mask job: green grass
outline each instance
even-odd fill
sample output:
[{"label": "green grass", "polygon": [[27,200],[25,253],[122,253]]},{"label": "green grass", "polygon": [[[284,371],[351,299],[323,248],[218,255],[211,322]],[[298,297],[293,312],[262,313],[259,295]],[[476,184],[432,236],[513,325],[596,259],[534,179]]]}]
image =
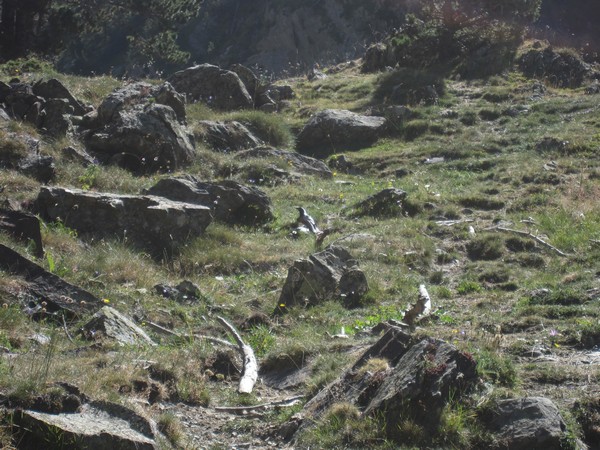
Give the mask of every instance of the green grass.
[{"label": "green grass", "polygon": [[[419,324],[419,334],[445,339],[474,354],[480,378],[505,395],[521,395],[521,385],[534,395],[546,395],[562,403],[563,395],[551,384],[565,379],[574,384],[574,398],[587,383],[576,370],[546,370],[536,362],[523,361],[537,342],[544,343],[560,362],[571,348],[589,349],[600,343],[597,289],[600,223],[600,117],[596,97],[550,87],[544,96],[532,101],[531,82],[515,73],[484,81],[445,80],[446,90],[438,105],[413,104],[413,117],[371,147],[352,153],[339,149],[357,170],[351,174],[336,172],[333,181],[306,176],[294,181],[259,186],[271,197],[276,220],[266,228],[254,229],[212,223],[202,237],[192,239],[172,260],[158,261],[130,246],[126,240],[87,241],[59,223],[41,226],[46,256],[37,262],[52,272],[87,289],[138,321],[159,345],[155,348],[131,348],[108,344],[104,350],[90,350],[72,357],[69,351],[89,344],[76,335],[73,344],[65,337],[60,323],[31,321],[22,314],[23,279],[3,273],[0,282],[0,345],[19,355],[0,364],[0,391],[26,397],[42,387],[43,381],[63,380],[79,385],[90,397],[123,401],[119,389],[151,376],[148,369],[133,360],[155,361],[164,398],[196,405],[259,404],[262,396],[286,396],[261,386],[257,394],[246,398],[235,393],[235,381],[206,374],[216,348],[191,334],[222,335],[214,317],[221,314],[239,326],[254,313],[266,314],[265,324],[242,330],[242,337],[253,347],[263,368],[305,368],[308,378],[296,389],[310,397],[340,375],[375,338],[368,331],[382,321],[402,319],[405,310],[416,301],[419,284],[425,283],[434,303],[432,316]],[[309,309],[295,307],[282,316],[272,315],[291,264],[316,252],[313,236],[290,237],[290,230],[297,217],[296,205],[305,207],[321,227],[337,230],[325,239],[325,246],[334,242],[347,248],[367,276],[370,294],[351,310],[335,299]],[[388,443],[379,417],[363,417],[346,404],[328,412],[298,438],[302,448],[391,448],[403,445],[474,448],[486,438],[470,412],[478,397],[475,392],[444,407],[442,427],[433,437],[408,419],[394,433],[407,441]],[[240,120],[262,139],[279,148],[292,148],[294,133],[320,108],[343,108],[363,112],[373,104],[382,75],[361,76],[354,68],[319,81],[291,80],[298,97],[279,115],[256,112],[216,113],[200,104],[187,105],[189,128],[200,120]],[[8,133],[29,133],[42,140],[41,152],[54,156],[58,175],[53,184],[96,191],[135,194],[157,182],[159,176],[135,176],[117,167],[82,166],[63,157],[61,148],[74,143],[70,139],[48,142],[28,125],[12,122],[0,130],[0,155],[17,158],[24,151]],[[197,160],[186,172],[207,181],[229,177],[248,184],[249,174],[273,164],[285,170],[277,160],[240,160],[199,147]],[[22,61],[0,68],[2,75],[35,67],[40,76],[56,76],[86,102],[96,105],[120,82],[108,77],[84,78],[53,73],[48,66]],[[353,216],[354,205],[390,186],[407,191],[411,214],[386,217]],[[7,168],[0,170],[1,196],[31,203],[41,186],[34,179]],[[182,304],[155,293],[156,283],[175,285],[184,279],[200,286],[200,301]],[[529,232],[567,254],[562,256],[531,238],[499,231],[497,225]],[[186,442],[172,416],[159,420],[174,442]],[[0,232],[0,242],[29,256],[28,246]],[[53,347],[39,347],[27,338],[34,332],[53,336]],[[157,323],[182,335],[177,337],[156,332],[147,322]],[[279,423],[292,417],[284,410],[264,416]],[[537,145],[547,137],[569,144],[547,148]],[[237,423],[239,433],[251,433],[254,422]],[[548,297],[532,295],[533,289],[549,288]],[[344,327],[349,339],[333,339]],[[90,317],[81,317],[72,329],[80,327]],[[444,157],[442,162],[430,164],[432,157]]]}]

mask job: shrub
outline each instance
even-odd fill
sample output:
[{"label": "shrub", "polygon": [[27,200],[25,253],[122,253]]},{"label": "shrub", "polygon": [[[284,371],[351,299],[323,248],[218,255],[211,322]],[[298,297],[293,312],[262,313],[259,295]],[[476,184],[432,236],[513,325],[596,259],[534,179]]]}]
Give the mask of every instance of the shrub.
[{"label": "shrub", "polygon": [[445,83],[442,77],[431,71],[427,71],[416,69],[405,68],[383,74],[379,77],[375,91],[373,95],[375,101],[395,104],[412,105],[436,103],[439,98],[445,94]]}]

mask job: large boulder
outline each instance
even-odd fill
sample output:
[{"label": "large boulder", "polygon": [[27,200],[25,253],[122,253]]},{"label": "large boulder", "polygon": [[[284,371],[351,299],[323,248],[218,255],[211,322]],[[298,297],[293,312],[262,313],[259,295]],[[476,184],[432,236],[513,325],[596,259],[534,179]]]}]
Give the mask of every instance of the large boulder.
[{"label": "large boulder", "polygon": [[193,140],[185,127],[185,99],[168,83],[156,86],[145,83],[134,83],[116,90],[105,98],[97,110],[86,114],[81,122],[81,128],[85,130],[82,135],[89,150],[95,153],[102,162],[112,162],[136,173],[177,170],[191,163],[195,155]]},{"label": "large boulder", "polygon": [[57,79],[51,79],[47,80],[40,80],[34,83],[32,87],[32,90],[34,94],[47,100],[50,99],[65,99],[72,108],[75,115],[82,115],[86,113],[86,109],[82,103],[74,97],[72,93]]},{"label": "large boulder", "polygon": [[179,92],[186,94],[188,100],[201,102],[217,109],[229,110],[233,110],[245,108],[252,108],[254,103],[246,87],[240,78],[237,73],[222,69],[216,66],[208,64],[200,64],[175,73],[168,80],[175,88]]},{"label": "large boulder", "polygon": [[33,410],[16,410],[13,419],[19,442],[19,448],[26,450],[45,448],[61,449],[66,448],[77,450],[89,449],[104,450],[154,450],[162,447],[156,442],[159,435],[154,422],[130,409],[119,404],[102,401],[91,401],[82,403],[76,411],[45,412]]},{"label": "large boulder", "polygon": [[297,141],[297,150],[304,154],[317,157],[325,157],[341,151],[356,150],[366,147],[374,143],[384,130],[386,119],[382,117],[361,115],[345,110],[336,110],[331,109],[318,112],[308,121],[299,134]]},{"label": "large boulder", "polygon": [[0,103],[4,104],[6,110],[13,119],[27,121],[36,126],[39,124],[42,106],[44,99],[34,94],[31,84],[16,81],[12,81],[8,84],[4,83],[0,84]]},{"label": "large boulder", "polygon": [[292,306],[313,306],[330,299],[339,298],[348,306],[354,305],[368,292],[368,285],[365,275],[357,266],[357,262],[343,247],[331,246],[323,251],[312,255],[307,259],[297,259],[290,268],[277,305],[278,310],[284,310]]},{"label": "large boulder", "polygon": [[167,178],[161,180],[145,192],[151,195],[164,197],[176,201],[208,206],[214,219],[225,223],[241,225],[259,225],[272,221],[274,217],[270,198],[262,191],[254,187],[248,187],[231,180],[227,180],[214,183],[202,182],[192,176]]},{"label": "large boulder", "polygon": [[86,142],[89,150],[97,154],[99,158],[105,162],[113,161],[134,173],[143,173],[159,171],[163,172],[177,170],[190,164],[195,156],[195,148],[185,128],[180,125],[173,109],[169,106],[153,103],[141,104],[116,112],[108,123],[87,135]]},{"label": "large boulder", "polygon": [[250,158],[260,158],[278,160],[283,161],[285,166],[290,166],[300,174],[311,175],[315,175],[324,178],[329,179],[333,177],[332,172],[325,163],[317,159],[304,155],[295,152],[265,147],[256,147],[236,154],[235,159],[244,161]]},{"label": "large boulder", "polygon": [[558,450],[562,448],[561,442],[566,432],[566,425],[558,409],[551,400],[541,397],[527,397],[512,399],[498,400],[491,410],[487,422],[488,427],[496,436],[503,448],[508,448],[512,450],[542,449],[549,450]]},{"label": "large boulder", "polygon": [[89,117],[95,117],[95,122],[91,123],[90,126],[102,127],[115,119],[120,111],[126,110],[136,105],[140,104],[147,105],[151,103],[156,103],[171,107],[175,111],[179,121],[184,122],[186,117],[185,114],[185,97],[177,92],[168,82],[161,85],[155,86],[142,82],[129,84],[115,90],[104,99],[98,108],[97,112]]},{"label": "large boulder", "polygon": [[[380,417],[383,421],[389,438],[398,440],[397,432],[400,422],[410,420],[431,433],[438,428],[443,408],[452,399],[456,400],[477,383],[476,363],[470,355],[443,341],[431,338],[417,339],[390,325],[388,331],[359,358],[357,362],[338,379],[321,391],[305,405],[302,416],[311,419],[302,426],[313,423],[335,404],[342,402],[354,405],[363,411],[363,415]],[[368,362],[375,359],[382,360],[388,364],[379,364],[376,369],[366,370]]]},{"label": "large boulder", "polygon": [[26,300],[25,309],[33,318],[46,319],[51,316],[74,318],[97,310],[102,304],[98,298],[89,292],[77,286],[71,284],[21,255],[10,248],[0,244],[0,268],[8,273],[20,276],[26,281],[25,292],[21,292],[19,298]]},{"label": "large boulder", "polygon": [[211,149],[221,152],[235,152],[256,147],[264,144],[256,137],[242,124],[236,121],[221,122],[209,121],[199,121],[195,129],[195,135],[196,139],[201,140],[207,144]]},{"label": "large boulder", "polygon": [[132,242],[158,256],[171,252],[187,242],[189,238],[201,235],[212,220],[210,208],[196,204],[178,202],[162,197],[143,195],[125,195],[91,192],[75,189],[69,189],[58,187],[43,187],[38,195],[35,206],[39,214],[47,220],[61,220],[68,227],[75,229],[83,236],[88,235],[97,238],[113,236]]},{"label": "large boulder", "polygon": [[15,82],[0,85],[0,103],[4,103],[7,109],[15,119],[28,121],[51,136],[56,137],[64,136],[72,125],[70,118],[73,114],[81,115],[86,112],[84,107],[69,91],[61,82],[55,79],[51,79],[47,81],[41,80],[32,85],[27,83]]}]

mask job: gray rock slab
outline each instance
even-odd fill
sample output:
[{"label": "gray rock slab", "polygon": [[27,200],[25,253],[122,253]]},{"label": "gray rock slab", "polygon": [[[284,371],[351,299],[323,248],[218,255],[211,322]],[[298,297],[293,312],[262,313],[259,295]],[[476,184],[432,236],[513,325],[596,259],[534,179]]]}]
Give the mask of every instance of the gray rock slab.
[{"label": "gray rock slab", "polygon": [[28,410],[17,413],[16,422],[23,431],[23,448],[43,448],[42,443],[48,448],[89,449],[102,450],[153,450],[158,448],[155,438],[154,424],[131,410],[122,406],[105,402],[91,402],[82,406],[79,412],[52,414]]},{"label": "gray rock slab", "polygon": [[316,113],[305,125],[298,136],[296,149],[301,153],[311,156],[324,157],[349,150],[356,150],[367,147],[374,143],[385,129],[386,119],[382,117],[361,115],[345,110],[338,110],[328,109]]},{"label": "gray rock slab", "polygon": [[211,212],[208,207],[196,204],[178,202],[162,197],[147,195],[123,195],[93,192],[59,187],[42,187],[36,201],[36,208],[39,214],[47,220],[61,220],[66,226],[74,229],[83,235],[99,238],[111,236],[124,239],[159,255],[177,248],[184,244],[191,238],[202,235],[212,220]]}]

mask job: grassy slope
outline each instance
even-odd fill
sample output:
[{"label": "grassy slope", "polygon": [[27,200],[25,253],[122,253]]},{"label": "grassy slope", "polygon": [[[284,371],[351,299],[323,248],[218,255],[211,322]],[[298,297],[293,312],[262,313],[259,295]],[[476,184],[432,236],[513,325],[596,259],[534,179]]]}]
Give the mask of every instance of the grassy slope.
[{"label": "grassy slope", "polygon": [[[125,243],[103,241],[83,245],[72,231],[49,223],[42,232],[49,259],[40,263],[105,299],[121,311],[181,332],[216,333],[213,318],[218,312],[239,323],[254,312],[272,313],[291,262],[314,251],[312,239],[289,240],[287,236],[297,205],[305,206],[320,224],[336,225],[343,230],[328,241],[354,234],[345,244],[365,271],[372,289],[364,305],[349,311],[333,301],[306,311],[299,309],[243,334],[260,354],[261,362],[311,359],[314,364],[310,378],[300,392],[313,393],[339,374],[350,359],[347,346],[369,343],[362,330],[388,318],[400,319],[407,306],[416,299],[418,284],[427,284],[436,312],[418,332],[445,339],[474,354],[482,377],[493,389],[466,401],[470,406],[490,395],[538,394],[554,398],[568,417],[572,400],[597,395],[598,365],[584,365],[584,351],[600,343],[599,281],[600,235],[600,115],[597,98],[581,91],[548,89],[544,96],[535,96],[535,83],[514,73],[482,82],[448,82],[447,92],[436,106],[413,106],[417,117],[371,148],[345,155],[364,173],[360,175],[335,174],[336,183],[308,177],[295,184],[263,187],[273,200],[277,220],[268,230],[234,229],[212,224],[205,237],[193,241],[178,258],[162,264],[130,249]],[[47,381],[61,380],[78,384],[89,396],[125,401],[118,389],[148,375],[138,360],[151,360],[174,373],[181,400],[196,404],[238,404],[260,401],[260,395],[246,399],[231,393],[233,388],[205,377],[202,361],[213,353],[212,347],[191,339],[175,339],[148,331],[161,344],[157,349],[113,348],[114,352],[92,350],[75,355],[64,351],[85,345],[83,341],[68,342],[61,327],[25,320],[12,293],[19,293],[20,279],[1,276],[0,291],[5,308],[0,309],[0,344],[22,356],[0,363],[0,390],[20,397],[41,390]],[[316,82],[292,80],[298,97],[279,119],[285,126],[296,130],[313,111],[324,108],[346,108],[362,111],[369,106],[379,77],[361,75],[350,69]],[[136,192],[153,184],[158,177],[137,178],[115,168],[87,169],[60,160],[60,148],[70,143],[66,140],[44,143],[43,150],[59,158],[57,184],[118,192]],[[349,206],[386,187],[403,188],[415,205],[435,204],[436,210],[424,209],[413,217],[347,219]],[[357,445],[375,445],[379,435],[348,412],[329,417],[304,440],[314,446],[340,445],[344,438]],[[437,445],[474,446],[479,438],[474,416],[463,403],[450,406]],[[182,305],[159,297],[152,287],[158,283],[176,283],[185,278],[199,284],[204,298],[198,305]],[[60,76],[76,95],[95,105],[118,81],[105,78],[88,79]],[[32,179],[4,170],[0,174],[4,197],[34,199],[38,186]],[[239,162],[201,149],[198,163],[189,171],[213,179]],[[533,233],[569,255],[563,257],[528,238],[493,230],[498,225]],[[226,117],[195,106],[190,108],[190,125],[200,118]],[[562,148],[535,149],[544,136],[567,142]],[[34,332],[52,336],[52,345],[41,346],[28,339]],[[26,254],[30,249],[0,234],[0,241]],[[543,299],[531,298],[531,290],[548,287],[553,294]],[[416,446],[425,438],[406,424],[406,434]],[[329,338],[343,327],[351,336],[348,342]],[[22,124],[10,124],[12,130],[36,133]],[[426,158],[444,156],[441,164],[423,164]],[[444,218],[460,220],[451,226],[436,223]],[[396,179],[397,169],[408,169],[409,175]],[[531,353],[541,349],[546,357],[531,358]],[[566,382],[572,388],[567,395],[560,388]],[[283,416],[268,416],[269,421],[283,421]],[[256,421],[242,429],[261,426]],[[20,74],[25,79],[39,76]]]}]

